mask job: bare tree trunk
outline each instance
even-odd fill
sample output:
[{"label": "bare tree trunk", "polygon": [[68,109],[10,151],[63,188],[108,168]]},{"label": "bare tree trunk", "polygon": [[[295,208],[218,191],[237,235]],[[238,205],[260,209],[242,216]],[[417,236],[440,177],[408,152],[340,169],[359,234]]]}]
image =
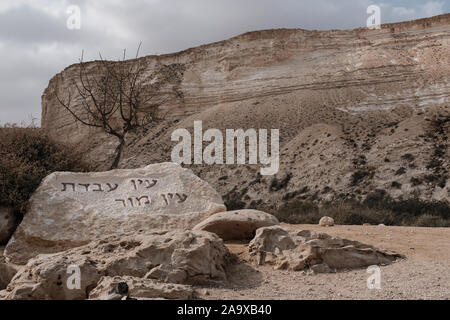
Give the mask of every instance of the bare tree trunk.
[{"label": "bare tree trunk", "polygon": [[120,137],[119,140],[119,144],[116,148],[115,153],[115,158],[109,170],[112,170],[117,168],[120,161],[121,155],[122,155],[123,147],[125,143],[125,139],[124,137]]}]

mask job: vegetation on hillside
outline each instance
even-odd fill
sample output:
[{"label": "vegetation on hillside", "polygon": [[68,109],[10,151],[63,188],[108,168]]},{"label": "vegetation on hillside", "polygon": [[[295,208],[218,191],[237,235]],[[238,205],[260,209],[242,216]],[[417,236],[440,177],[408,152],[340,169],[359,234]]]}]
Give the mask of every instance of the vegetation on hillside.
[{"label": "vegetation on hillside", "polygon": [[55,171],[87,171],[91,169],[82,159],[81,154],[69,146],[58,143],[52,140],[44,133],[42,129],[35,127],[22,128],[14,126],[0,127],[0,206],[12,207],[20,217],[25,213],[28,200],[44,178],[49,174]]},{"label": "vegetation on hillside", "polygon": [[316,224],[322,216],[329,216],[334,218],[336,224],[349,225],[360,225],[365,223],[404,226],[435,227],[450,227],[450,204],[445,201],[427,201],[416,198],[401,200],[392,199],[384,190],[376,190],[368,195],[362,203],[352,200],[324,203],[321,207],[310,201],[295,199],[284,204],[277,210],[273,212],[280,221],[297,224]]}]

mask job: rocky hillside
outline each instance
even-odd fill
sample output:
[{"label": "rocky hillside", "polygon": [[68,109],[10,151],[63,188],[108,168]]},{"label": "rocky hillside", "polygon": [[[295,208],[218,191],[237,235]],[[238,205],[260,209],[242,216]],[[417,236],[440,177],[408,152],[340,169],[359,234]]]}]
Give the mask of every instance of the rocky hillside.
[{"label": "rocky hillside", "polygon": [[[151,88],[156,88],[161,96],[171,96],[171,101],[161,108],[166,119],[151,130],[130,135],[120,168],[133,168],[169,160],[174,142],[169,141],[171,134],[177,127],[192,130],[194,120],[203,120],[203,129],[274,128],[280,130],[280,172],[274,177],[259,176],[259,166],[209,165],[188,166],[221,193],[226,201],[240,207],[277,207],[292,199],[327,200],[354,198],[362,200],[375,189],[382,189],[396,199],[417,196],[426,200],[450,200],[449,157],[448,139],[450,120],[450,14],[427,19],[385,25],[379,30],[358,29],[352,30],[312,31],[297,29],[286,29],[251,32],[223,41],[172,54],[145,57],[149,67],[145,82]],[[57,105],[56,92],[63,96],[75,91],[70,80],[77,77],[77,66],[70,66],[51,80],[42,97],[42,125],[51,136],[59,140],[87,147],[90,155],[103,169],[110,164],[116,142],[103,134],[74,122],[69,113]],[[90,62],[86,65],[95,73],[97,62]]]}]

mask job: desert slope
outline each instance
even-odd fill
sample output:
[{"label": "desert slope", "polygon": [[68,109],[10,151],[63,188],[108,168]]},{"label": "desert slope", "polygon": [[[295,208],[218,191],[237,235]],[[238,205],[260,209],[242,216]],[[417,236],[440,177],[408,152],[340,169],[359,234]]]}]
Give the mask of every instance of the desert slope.
[{"label": "desert slope", "polygon": [[[271,188],[274,177],[258,177],[259,168],[248,166],[191,166],[199,176],[212,184],[224,197],[248,206],[276,207],[294,196],[302,199],[325,200],[352,198],[362,199],[374,189],[383,189],[396,198],[418,196],[427,200],[449,200],[450,184],[447,178],[449,153],[448,147],[450,80],[450,14],[430,18],[402,23],[383,25],[381,30],[356,29],[352,30],[312,31],[297,29],[285,29],[250,32],[227,40],[167,55],[145,57],[149,65],[146,84],[156,84],[160,95],[173,97],[162,109],[167,118],[150,131],[128,136],[128,148],[119,166],[134,167],[170,160],[171,146],[170,136],[175,128],[192,128],[194,120],[202,120],[204,129],[211,128],[275,128],[280,130],[280,170],[275,179],[284,182],[276,189]],[[88,145],[90,156],[105,167],[116,143],[102,134],[75,123],[68,113],[57,105],[56,90],[62,95],[74,90],[69,81],[76,76],[76,66],[71,66],[51,80],[42,97],[42,125],[51,136],[62,141]],[[97,61],[87,64],[94,72]]]}]

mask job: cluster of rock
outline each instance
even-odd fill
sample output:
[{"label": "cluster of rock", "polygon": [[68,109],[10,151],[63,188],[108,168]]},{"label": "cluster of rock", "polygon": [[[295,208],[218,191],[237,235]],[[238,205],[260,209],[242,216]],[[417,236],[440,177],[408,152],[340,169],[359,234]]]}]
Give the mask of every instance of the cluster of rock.
[{"label": "cluster of rock", "polygon": [[30,201],[30,209],[0,257],[0,291],[0,299],[190,299],[196,297],[195,285],[224,285],[227,281],[227,266],[234,261],[224,242],[228,240],[250,240],[249,255],[258,266],[269,262],[282,269],[300,270],[308,268],[320,272],[378,264],[388,264],[400,256],[356,242],[307,231],[293,232],[281,228],[277,219],[271,215],[257,210],[243,210],[226,212],[221,197],[206,183],[189,171],[171,163],[165,163],[134,170],[118,170],[105,173],[53,173],[44,180]]},{"label": "cluster of rock", "polygon": [[[156,281],[163,283],[190,284],[210,284],[226,280],[225,267],[228,251],[219,237],[211,233],[200,231],[157,231],[137,234],[130,236],[115,235],[94,241],[86,245],[68,250],[60,253],[39,255],[31,260],[14,277],[8,287],[6,299],[85,299],[91,297],[90,293],[93,289],[96,297],[101,296],[106,286],[104,277],[130,277],[134,279],[143,279],[148,283],[156,286],[155,290],[166,291],[166,296],[171,294],[178,295],[169,290],[180,291],[183,287],[168,287],[155,285]],[[78,289],[70,287],[71,275],[71,266],[78,267],[81,281]],[[151,295],[147,291],[146,296]]]},{"label": "cluster of rock", "polygon": [[258,229],[256,235],[249,245],[249,252],[250,260],[258,265],[270,264],[274,265],[276,269],[286,269],[296,271],[310,269],[317,273],[332,272],[338,270],[366,267],[372,265],[387,265],[402,257],[401,255],[358,242],[334,237],[324,233],[319,233],[307,230],[297,230],[291,231],[279,226],[271,226]]}]

